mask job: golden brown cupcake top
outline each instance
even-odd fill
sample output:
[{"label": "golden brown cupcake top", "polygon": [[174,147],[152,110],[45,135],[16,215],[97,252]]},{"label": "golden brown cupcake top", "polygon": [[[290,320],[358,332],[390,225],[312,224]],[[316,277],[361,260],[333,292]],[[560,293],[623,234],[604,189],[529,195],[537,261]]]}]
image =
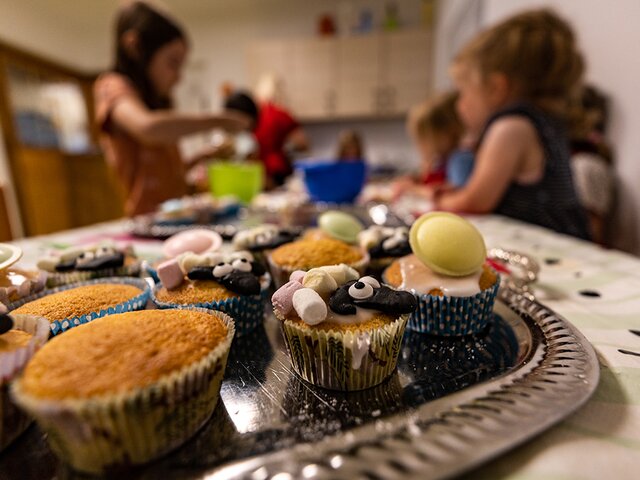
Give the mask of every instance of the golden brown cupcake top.
[{"label": "golden brown cupcake top", "polygon": [[328,265],[336,265],[341,263],[350,264],[356,263],[363,259],[363,252],[357,247],[351,246],[344,242],[334,239],[326,238],[324,239],[304,239],[284,245],[274,250],[271,255],[272,261],[278,265],[295,269],[308,270],[312,268]]},{"label": "golden brown cupcake top", "polygon": [[20,314],[38,315],[46,318],[51,322],[80,316],[105,309],[127,301],[143,292],[140,288],[125,284],[118,284],[96,283],[58,292],[27,303],[16,309],[11,313]]},{"label": "golden brown cupcake top", "polygon": [[27,346],[33,335],[21,330],[14,329],[0,335],[0,353],[4,353],[13,351],[23,347]]},{"label": "golden brown cupcake top", "polygon": [[[384,272],[384,278],[387,283],[395,287],[402,285],[403,281],[400,263],[400,260],[395,260]],[[479,287],[481,291],[489,288],[494,285],[497,279],[497,276],[494,270],[487,265],[482,265],[482,272],[479,279]],[[425,293],[438,296],[445,296],[441,289],[434,289]]]},{"label": "golden brown cupcake top", "polygon": [[108,394],[116,394],[147,386],[166,376],[202,359],[224,340],[227,334],[227,327],[218,317],[207,313],[188,310],[146,310],[103,317],[87,324],[72,329],[54,338],[38,351],[26,367],[21,382],[21,387],[26,394],[42,399],[60,400],[70,398],[86,398]]},{"label": "golden brown cupcake top", "polygon": [[156,297],[159,301],[185,305],[197,303],[212,302],[219,301],[234,297],[238,297],[239,295],[229,290],[219,283],[211,280],[185,280],[182,284],[174,289],[170,290],[163,287],[156,292]]}]

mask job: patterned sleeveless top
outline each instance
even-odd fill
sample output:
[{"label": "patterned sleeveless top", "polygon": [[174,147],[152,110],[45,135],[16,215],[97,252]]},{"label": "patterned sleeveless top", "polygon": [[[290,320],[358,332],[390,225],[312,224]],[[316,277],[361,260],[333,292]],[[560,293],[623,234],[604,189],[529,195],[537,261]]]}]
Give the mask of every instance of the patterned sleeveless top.
[{"label": "patterned sleeveless top", "polygon": [[570,154],[568,138],[563,122],[527,104],[515,104],[496,113],[489,119],[480,138],[478,145],[482,143],[484,136],[492,124],[499,119],[508,116],[519,116],[527,118],[533,125],[539,137],[545,153],[545,165],[542,179],[538,183],[524,185],[513,182],[508,188],[494,212],[516,219],[548,228],[557,232],[588,240],[590,236],[586,215],[579,203],[574,187],[570,166]]}]

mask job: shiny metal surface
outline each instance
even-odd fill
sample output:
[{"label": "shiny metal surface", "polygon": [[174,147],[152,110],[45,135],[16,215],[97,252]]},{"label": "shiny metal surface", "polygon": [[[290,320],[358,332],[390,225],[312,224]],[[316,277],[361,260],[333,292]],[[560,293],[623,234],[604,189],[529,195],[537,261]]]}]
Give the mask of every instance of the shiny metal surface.
[{"label": "shiny metal surface", "polygon": [[[445,339],[412,333],[406,335],[397,372],[381,386],[355,393],[332,392],[309,386],[291,372],[277,321],[269,315],[264,328],[234,341],[221,394],[222,400],[210,421],[190,442],[163,459],[134,471],[134,477],[153,478],[296,478],[316,472],[321,478],[398,478],[424,471],[437,478],[461,471],[523,440],[571,412],[587,398],[597,383],[597,363],[590,346],[566,323],[544,307],[506,290],[495,308],[496,318],[487,331],[475,338]],[[60,465],[43,441],[37,427],[33,427],[0,457],[0,478],[47,478],[75,476],[64,465]],[[545,391],[530,381],[544,384]],[[290,477],[275,477],[282,472]],[[378,472],[368,477],[366,472]]]}]

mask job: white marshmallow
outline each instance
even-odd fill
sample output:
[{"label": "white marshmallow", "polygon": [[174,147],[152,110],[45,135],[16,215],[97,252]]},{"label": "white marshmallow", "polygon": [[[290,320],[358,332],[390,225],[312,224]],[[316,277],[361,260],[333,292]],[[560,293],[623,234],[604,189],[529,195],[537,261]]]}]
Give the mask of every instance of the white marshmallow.
[{"label": "white marshmallow", "polygon": [[61,261],[59,257],[48,256],[40,259],[37,263],[38,269],[43,270],[50,272],[55,272],[57,264]]},{"label": "white marshmallow", "polygon": [[335,279],[327,272],[319,268],[315,268],[308,271],[305,275],[302,283],[304,287],[312,289],[321,296],[327,298],[339,287]]},{"label": "white marshmallow", "polygon": [[321,296],[316,291],[309,288],[303,288],[294,292],[292,300],[294,310],[303,321],[309,325],[316,325],[322,322],[326,319],[328,311],[325,303]]},{"label": "white marshmallow", "polygon": [[335,265],[319,267],[317,269],[325,272],[329,274],[336,282],[338,286],[352,280],[358,280],[360,274],[354,269],[345,264],[338,264],[340,265]]}]

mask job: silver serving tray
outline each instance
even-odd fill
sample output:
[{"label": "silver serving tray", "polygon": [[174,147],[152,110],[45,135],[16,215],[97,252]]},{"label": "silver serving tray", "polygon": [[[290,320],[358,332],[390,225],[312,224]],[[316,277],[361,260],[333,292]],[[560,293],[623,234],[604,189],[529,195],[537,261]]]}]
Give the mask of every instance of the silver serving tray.
[{"label": "silver serving tray", "polygon": [[[135,478],[279,479],[307,478],[348,479],[444,478],[463,473],[535,436],[572,413],[589,398],[597,386],[599,374],[597,358],[591,345],[571,324],[527,295],[501,288],[490,327],[479,336],[448,339],[408,332],[404,341],[397,372],[382,385],[361,392],[345,393],[318,389],[300,380],[291,370],[277,321],[271,314],[257,332],[234,340],[221,393],[221,401],[209,422],[192,440],[163,459],[132,472]],[[71,478],[76,476],[51,453],[40,430],[34,426],[0,455],[0,478]]]},{"label": "silver serving tray", "polygon": [[[514,365],[505,372],[490,379],[398,413],[382,416],[379,410],[371,413],[380,415],[367,423],[312,442],[303,443],[201,472],[208,479],[245,478],[250,479],[278,479],[301,478],[344,479],[444,478],[462,473],[528,440],[566,417],[584,404],[594,391],[599,380],[599,368],[594,350],[581,333],[559,315],[525,295],[502,289],[495,311],[510,328],[517,343],[517,351]],[[401,385],[410,379],[400,363],[398,377]],[[280,391],[263,392],[277,403]],[[285,375],[290,374],[285,362],[277,368]],[[378,400],[377,392],[369,398],[373,402]],[[317,394],[311,387],[307,398]]]}]

